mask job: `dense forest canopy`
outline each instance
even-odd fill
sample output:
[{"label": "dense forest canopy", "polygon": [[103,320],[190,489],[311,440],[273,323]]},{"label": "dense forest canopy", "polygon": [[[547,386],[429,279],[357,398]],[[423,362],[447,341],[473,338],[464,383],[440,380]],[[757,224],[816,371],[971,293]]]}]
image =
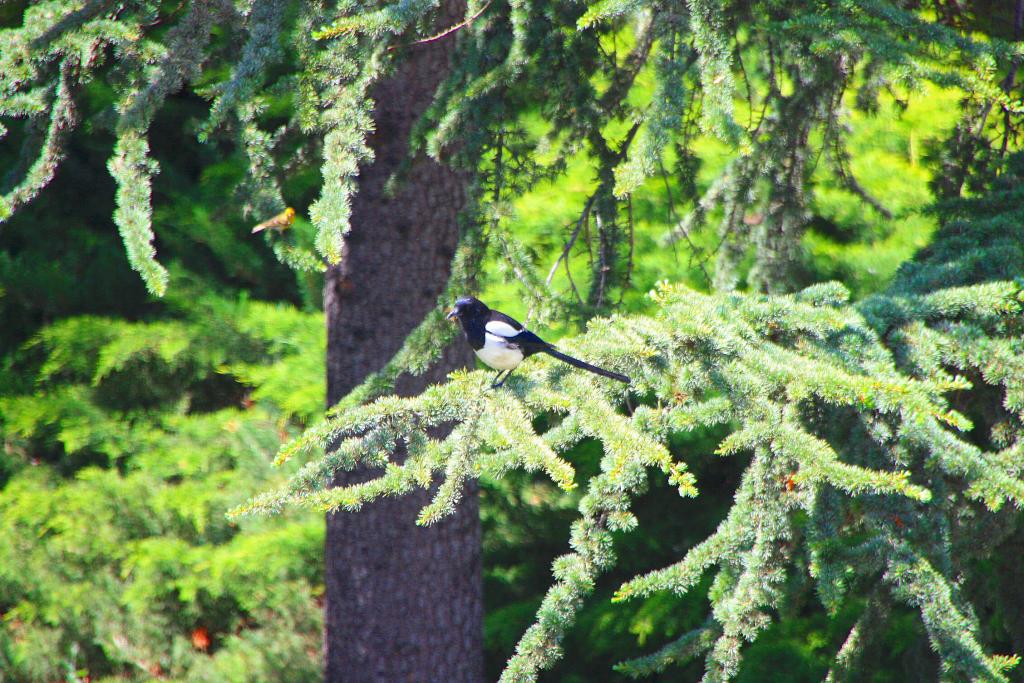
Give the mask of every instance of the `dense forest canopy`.
[{"label": "dense forest canopy", "polygon": [[[507,681],[576,680],[647,674],[726,680],[1016,680],[1024,647],[1022,422],[1024,407],[1024,154],[1021,150],[1024,2],[853,2],[468,1],[457,24],[437,27],[438,3],[51,0],[0,7],[0,192],[1,433],[0,676],[14,680],[317,679],[323,525],[297,508],[355,511],[381,497],[437,486],[420,523],[444,523],[470,479],[482,479],[489,671]],[[454,41],[453,67],[409,140],[409,159],[426,154],[465,173],[470,194],[446,292],[392,361],[321,419],[324,343],[319,290],[325,265],[345,260],[352,198],[371,153],[375,85],[435,41]],[[399,373],[424,371],[455,336],[441,307],[466,291],[563,334],[562,347],[634,377],[628,390],[533,360],[496,393],[484,372],[461,373],[413,398],[389,397]],[[336,471],[369,464],[384,468],[379,479],[330,489]],[[252,236],[251,228],[290,207],[296,220]],[[228,510],[285,513],[281,516],[225,518]],[[399,443],[410,452],[404,464],[389,460]],[[432,428],[456,424],[443,439]]]}]

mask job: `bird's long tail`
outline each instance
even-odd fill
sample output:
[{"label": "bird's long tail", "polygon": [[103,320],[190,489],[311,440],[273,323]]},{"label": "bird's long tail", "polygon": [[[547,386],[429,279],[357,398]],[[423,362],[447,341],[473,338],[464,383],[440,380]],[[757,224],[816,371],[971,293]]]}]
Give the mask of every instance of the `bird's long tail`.
[{"label": "bird's long tail", "polygon": [[629,377],[625,375],[617,373],[592,365],[556,350],[552,347],[548,346],[542,351],[570,365],[593,373],[602,376],[620,381],[629,384],[631,381]]}]

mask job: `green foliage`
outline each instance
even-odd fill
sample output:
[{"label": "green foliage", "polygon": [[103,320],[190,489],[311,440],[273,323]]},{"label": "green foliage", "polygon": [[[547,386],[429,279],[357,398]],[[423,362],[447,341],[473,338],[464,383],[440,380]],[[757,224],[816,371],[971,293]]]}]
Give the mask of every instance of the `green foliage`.
[{"label": "green foliage", "polygon": [[[152,322],[130,322],[108,317],[70,317],[43,329],[10,360],[0,383],[10,388],[25,374],[33,379],[23,394],[8,391],[0,400],[5,488],[0,507],[0,612],[0,664],[5,680],[149,680],[154,676],[182,680],[318,680],[321,619],[315,600],[321,588],[323,521],[306,515],[240,527],[223,516],[252,489],[271,485],[284,474],[271,469],[272,452],[293,432],[293,419],[319,412],[323,394],[323,331],[319,316],[268,303],[182,297],[188,286],[178,281],[169,299],[178,316]],[[299,385],[286,379],[298,374],[310,378]]]},{"label": "green foliage", "polygon": [[[617,413],[623,389],[538,360],[511,380],[506,390],[488,392],[482,373],[459,374],[413,398],[386,398],[338,414],[283,449],[280,458],[337,443],[324,459],[309,463],[279,492],[262,495],[235,512],[275,512],[290,504],[353,511],[372,500],[440,482],[433,502],[421,512],[419,523],[433,523],[454,508],[466,477],[499,477],[511,469],[542,470],[563,490],[582,485],[564,454],[583,438],[596,438],[604,447],[599,470],[588,481],[570,537],[571,553],[553,561],[554,581],[501,677],[508,681],[530,681],[557,659],[563,635],[600,575],[616,563],[611,534],[637,528],[631,501],[647,487],[645,468],[654,467],[683,495],[696,494],[692,473],[664,447],[672,434],[719,425],[730,428],[716,449],[720,455],[753,454],[730,510],[716,530],[675,564],[625,581],[615,600],[627,600],[663,591],[686,594],[715,566],[709,622],[647,659],[623,667],[635,674],[705,653],[708,677],[730,679],[738,674],[743,643],[754,640],[784,607],[788,575],[809,572],[826,610],[840,610],[853,588],[877,583],[885,598],[916,608],[944,670],[957,677],[1000,681],[1017,659],[986,654],[971,609],[957,594],[955,567],[969,558],[950,556],[951,537],[971,530],[951,528],[966,511],[985,524],[1007,502],[1024,505],[1024,485],[1018,465],[1023,404],[1014,396],[1024,371],[1009,350],[1019,345],[1024,295],[1018,282],[993,280],[1021,270],[1021,259],[984,260],[985,269],[972,275],[946,258],[962,258],[939,245],[936,254],[907,269],[889,291],[851,306],[845,288],[832,282],[783,297],[729,294],[704,295],[685,287],[664,285],[652,293],[658,315],[595,321],[586,335],[563,344],[572,351],[634,377],[629,391],[644,402],[624,416]],[[978,425],[950,406],[950,393],[970,391],[974,382],[1006,391],[1004,422]],[[952,239],[967,232],[976,245],[979,267],[984,253],[997,253],[1003,236],[985,220],[948,229]],[[328,488],[335,472],[359,465],[383,467],[383,476],[351,487]],[[963,285],[926,290],[912,284],[955,266]],[[977,358],[942,352],[964,333],[986,342],[970,345]],[[391,463],[388,456],[401,439],[411,454],[404,464]],[[864,635],[855,627],[840,659],[863,646]],[[453,422],[456,426],[444,440],[428,437],[430,427]],[[550,427],[535,432],[534,421],[543,416]],[[1015,194],[1011,215],[1021,206]],[[1020,192],[1015,178],[1005,184]]]},{"label": "green foliage", "polygon": [[118,207],[114,214],[114,219],[124,240],[129,261],[134,269],[139,272],[148,290],[158,296],[162,296],[166,290],[168,276],[166,270],[155,261],[155,250],[152,246],[153,236],[151,225],[151,178],[157,171],[157,165],[148,158],[148,143],[133,130],[124,133],[119,139],[109,169],[118,186],[117,203]]},{"label": "green foliage", "polygon": [[[707,679],[762,677],[766,651],[797,661],[786,680],[842,680],[876,668],[897,681],[895,653],[931,664],[924,642],[937,652],[945,677],[1002,680],[1013,659],[994,657],[1024,631],[994,555],[1020,533],[1020,390],[1021,160],[1013,156],[1022,124],[1014,74],[1022,53],[1007,3],[818,3],[474,2],[454,33],[458,56],[410,147],[469,171],[472,198],[444,301],[483,285],[489,300],[565,330],[595,312],[631,309],[566,344],[637,377],[629,395],[536,360],[500,394],[480,394],[486,379],[471,373],[410,400],[385,399],[400,372],[424,370],[454,335],[438,309],[426,318],[392,361],[281,455],[346,437],[340,449],[301,468],[279,492],[258,497],[255,508],[275,511],[288,503],[350,509],[433,482],[440,486],[420,522],[438,522],[457,505],[465,480],[484,476],[491,586],[503,586],[488,620],[489,642],[502,659],[512,651],[510,636],[529,626],[504,676],[529,681],[545,666],[562,681],[602,679],[612,656],[632,657],[646,641],[676,639],[650,656],[620,664],[622,674],[647,673],[706,654]],[[317,304],[317,272],[342,257],[359,166],[369,162],[373,85],[431,35],[436,3],[299,3],[282,0],[123,4],[51,0],[0,9],[0,133],[8,173],[0,190],[0,337],[5,531],[1,590],[3,671],[23,679],[165,675],[195,680],[315,677],[318,528],[302,518],[259,524],[243,537],[220,516],[250,491],[280,485],[265,457],[292,428],[320,411],[323,336],[313,316],[236,294]],[[251,243],[240,218],[256,223],[288,205],[310,215],[287,233]],[[105,230],[110,214],[147,289],[172,299],[158,308],[125,277]],[[659,285],[653,303],[642,295],[665,277],[705,288],[790,292],[824,279],[842,280],[788,297],[700,293],[683,285]],[[385,465],[382,478],[350,489],[325,490],[336,469],[362,463]],[[555,563],[555,585],[527,563],[521,549],[536,547]],[[418,456],[401,467],[387,462],[399,438]],[[269,254],[303,274],[293,283],[269,266]],[[199,625],[213,638],[208,657],[189,640]],[[680,509],[675,490],[693,494],[693,476],[702,485],[699,501]],[[426,426],[458,421],[445,441],[426,436]],[[573,552],[559,557],[552,538],[568,534]],[[114,185],[90,177],[106,157]],[[930,242],[936,242],[891,280],[898,264]],[[75,182],[97,189],[84,203]],[[28,204],[48,184],[48,201]]]},{"label": "green foliage", "polygon": [[[571,157],[586,151],[597,184],[586,203],[596,234],[585,237],[595,254],[585,306],[607,310],[632,283],[635,234],[632,197],[668,156],[692,157],[698,137],[682,122],[699,122],[704,131],[738,147],[734,162],[721,166],[701,195],[682,195],[687,210],[676,219],[675,237],[699,231],[712,219],[722,246],[714,249],[720,285],[741,285],[740,263],[752,258],[749,283],[762,290],[791,289],[802,238],[810,226],[814,146],[829,151],[843,186],[879,208],[847,163],[849,100],[864,108],[877,108],[880,90],[905,93],[933,81],[984,105],[986,113],[994,105],[1006,108],[1005,131],[1015,131],[1016,104],[997,78],[998,68],[1020,52],[999,37],[983,40],[889,2],[821,7],[809,2],[779,8],[769,3],[720,4],[696,1],[672,8],[641,2],[599,3],[591,7],[553,2],[548,10],[521,3],[470,3],[459,31],[458,60],[418,132],[416,143],[435,155],[478,169],[481,151],[496,150],[492,193],[477,196],[486,216],[533,185],[521,176],[551,177],[563,174]],[[305,160],[321,160],[321,196],[309,208],[318,253],[330,263],[342,259],[357,168],[370,160],[371,88],[401,57],[409,35],[430,24],[436,2],[401,2],[372,8],[341,3],[294,3],[283,0],[189,4],[179,15],[153,3],[137,3],[119,10],[97,3],[75,4],[53,0],[24,9],[19,27],[4,29],[0,114],[28,119],[26,143],[3,203],[6,216],[20,208],[51,180],[78,120],[78,102],[96,75],[109,76],[118,105],[95,121],[119,134],[109,167],[119,186],[116,219],[133,265],[153,293],[163,293],[167,276],[154,259],[150,184],[154,168],[145,142],[155,119],[173,93],[190,85],[212,103],[205,121],[196,123],[200,139],[212,142],[219,131],[231,135],[248,160],[246,208],[270,216],[285,208],[279,176]],[[554,132],[515,147],[506,134],[524,111],[541,111]],[[277,258],[291,266],[318,267],[303,247],[276,245]],[[634,28],[629,51],[620,58],[614,45],[628,23]],[[532,155],[533,170],[503,166]],[[693,184],[692,171],[684,165],[680,184]],[[744,222],[753,210],[762,213],[760,222]],[[970,154],[962,134],[957,153]],[[747,102],[737,96],[742,78]]]}]

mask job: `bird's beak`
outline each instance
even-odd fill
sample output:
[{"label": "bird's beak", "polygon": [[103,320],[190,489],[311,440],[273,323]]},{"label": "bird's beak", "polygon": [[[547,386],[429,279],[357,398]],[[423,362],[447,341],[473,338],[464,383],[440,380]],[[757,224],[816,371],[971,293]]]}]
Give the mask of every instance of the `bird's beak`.
[{"label": "bird's beak", "polygon": [[453,320],[457,318],[458,317],[458,313],[457,309],[452,309],[446,316],[447,321],[448,320]]}]

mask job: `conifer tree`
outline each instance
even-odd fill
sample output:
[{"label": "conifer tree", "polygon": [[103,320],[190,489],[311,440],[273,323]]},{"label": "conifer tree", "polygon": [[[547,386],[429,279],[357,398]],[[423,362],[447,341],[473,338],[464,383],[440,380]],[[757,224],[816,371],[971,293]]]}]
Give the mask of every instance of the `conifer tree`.
[{"label": "conifer tree", "polygon": [[[2,213],[16,211],[53,177],[75,119],[80,89],[97,72],[113,79],[121,100],[111,124],[118,137],[109,168],[118,185],[116,220],[131,262],[154,293],[164,292],[167,276],[153,255],[147,129],[166,95],[189,82],[212,99],[208,135],[226,122],[251,161],[253,206],[281,208],[275,160],[318,152],[323,160],[321,199],[311,208],[320,258],[344,262],[359,165],[367,163],[373,89],[420,45],[452,40],[457,65],[437,87],[431,106],[413,128],[410,156],[422,152],[464,169],[471,180],[470,205],[442,301],[470,286],[484,254],[497,254],[541,321],[556,311],[608,312],[630,287],[635,229],[631,196],[670,164],[688,207],[667,236],[692,249],[714,294],[665,283],[652,294],[652,316],[600,318],[568,347],[637,378],[631,394],[538,362],[500,395],[483,392],[484,377],[463,372],[410,398],[389,397],[401,372],[425,372],[452,337],[437,310],[425,316],[388,363],[340,401],[328,418],[281,454],[326,447],[284,490],[258,497],[247,510],[276,511],[288,503],[351,512],[381,497],[438,487],[418,520],[427,525],[453,514],[468,482],[517,468],[544,472],[562,488],[586,485],[568,553],[554,564],[555,582],[503,674],[504,681],[533,680],[558,657],[560,640],[601,573],[614,564],[614,536],[637,526],[630,508],[652,468],[690,496],[699,484],[664,443],[672,433],[717,426],[730,430],[718,452],[750,457],[735,503],[717,531],[670,566],[633,579],[618,594],[624,600],[663,590],[686,592],[707,569],[716,568],[708,623],[649,657],[622,664],[623,671],[638,674],[704,654],[708,681],[734,677],[744,648],[777,617],[789,593],[811,582],[829,612],[866,595],[862,616],[836,654],[832,680],[850,679],[895,604],[916,609],[945,677],[1003,681],[1017,658],[990,653],[974,605],[1001,595],[968,595],[956,578],[972,572],[972,538],[998,542],[1018,532],[1020,497],[1020,287],[1020,126],[1021,2],[1002,10],[1006,20],[982,26],[978,7],[893,2],[824,3],[604,0],[593,3],[469,2],[461,19],[438,33],[423,30],[445,15],[436,3],[372,4],[259,2],[193,2],[169,13],[156,4],[51,1],[26,8],[22,27],[4,32],[0,62],[0,113],[26,119],[24,161],[4,190]],[[808,228],[813,169],[821,162],[880,216],[888,212],[852,175],[846,143],[849,105],[871,111],[885,91],[896,100],[929,82],[962,93],[965,118],[939,156],[942,229],[931,251],[905,267],[888,291],[853,303],[840,284],[803,286],[801,241]],[[566,292],[553,296],[507,216],[510,201],[583,157],[595,179],[558,259],[570,276]],[[580,483],[562,453],[585,438],[599,441],[605,452],[599,475]],[[699,183],[697,140],[711,137],[731,152],[723,171]],[[269,113],[260,90],[298,93],[286,124]],[[296,70],[271,68],[284,58],[272,38],[287,29],[295,36]],[[330,489],[337,473],[368,466],[384,468],[379,477]],[[278,243],[276,252],[289,264],[317,265],[310,253]],[[523,112],[540,112],[549,128],[539,134],[524,125]],[[246,37],[238,59],[216,24]],[[588,270],[572,272],[567,259],[587,246]],[[636,98],[641,77],[655,83],[650,100]],[[447,437],[433,430],[455,423]]]},{"label": "conifer tree", "polygon": [[[437,86],[448,70],[452,43],[439,42],[410,48],[411,54],[397,69],[371,88],[373,129],[368,141],[368,160],[359,172],[342,262],[328,269],[325,290],[328,343],[327,354],[328,406],[340,401],[369,375],[385,366],[424,317],[437,315],[437,300],[445,290],[459,238],[461,212],[468,188],[466,174],[422,155],[408,159],[408,139],[414,125],[429,105]],[[481,680],[482,672],[483,605],[480,558],[480,525],[475,490],[469,490],[458,513],[445,524],[427,529],[415,526],[415,511],[430,500],[425,493],[386,502],[359,516],[328,512],[326,542],[325,681],[375,681],[408,679],[411,672],[428,672],[438,680]],[[455,345],[424,374],[398,378],[396,392],[413,395],[471,361],[466,348]],[[437,15],[442,28],[458,20],[461,4],[448,1]],[[376,475],[376,469],[340,474],[338,484],[351,484]]]},{"label": "conifer tree", "polygon": [[[562,345],[633,377],[635,393],[650,398],[623,415],[624,390],[550,364],[537,364],[503,393],[487,392],[485,373],[460,373],[412,398],[389,397],[336,415],[283,450],[280,459],[333,442],[326,457],[306,465],[286,489],[256,498],[243,512],[274,512],[289,504],[355,512],[381,498],[441,484],[431,503],[419,512],[419,523],[430,525],[455,511],[465,480],[518,468],[543,472],[563,489],[586,485],[567,554],[553,564],[554,583],[502,675],[502,681],[531,681],[557,658],[559,642],[601,574],[615,564],[614,537],[638,526],[630,507],[646,486],[648,469],[658,471],[685,496],[697,495],[699,483],[664,445],[671,433],[729,424],[718,455],[751,458],[731,510],[715,532],[672,565],[635,578],[621,586],[616,599],[629,600],[659,591],[687,592],[710,568],[716,568],[708,623],[649,656],[621,664],[621,671],[636,676],[705,655],[708,680],[727,680],[737,673],[744,643],[754,640],[783,609],[787,595],[810,583],[826,611],[866,597],[862,615],[837,653],[830,680],[854,678],[893,604],[917,609],[945,676],[956,679],[1003,681],[1020,657],[986,651],[972,601],[1000,601],[1000,590],[967,596],[957,578],[1019,528],[1024,489],[1020,465],[1023,370],[1018,358],[1024,301],[1019,275],[1024,267],[1019,217],[1024,201],[1021,169],[1007,172],[989,197],[945,206],[951,217],[930,254],[906,266],[890,290],[852,305],[839,283],[816,285],[790,296],[710,295],[667,283],[652,293],[659,314],[597,320],[586,334]],[[605,451],[600,474],[582,483],[562,453],[587,437],[599,440]],[[387,467],[383,477],[345,487],[326,488],[334,473],[367,462]],[[431,427],[454,420],[457,425],[444,440],[430,437]],[[390,462],[388,454],[401,441],[410,451],[405,464]],[[533,425],[544,415],[552,426],[538,432]]]}]

